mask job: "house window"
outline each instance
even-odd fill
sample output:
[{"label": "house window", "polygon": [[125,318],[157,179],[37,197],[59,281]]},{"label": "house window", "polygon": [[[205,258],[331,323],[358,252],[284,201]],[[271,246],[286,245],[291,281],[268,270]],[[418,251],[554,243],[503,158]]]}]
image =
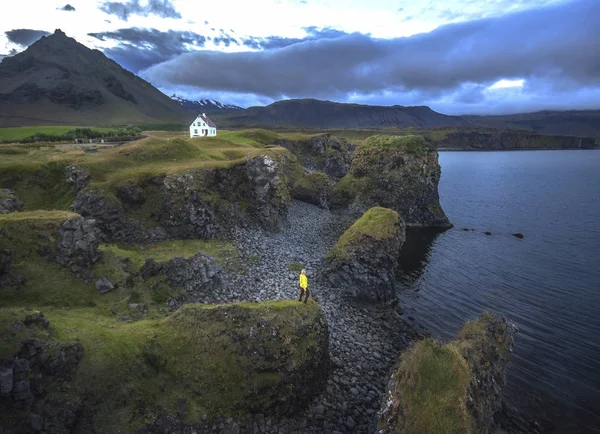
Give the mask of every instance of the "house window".
[{"label": "house window", "polygon": [[198,135],[196,134],[198,134],[198,130],[196,129],[194,129],[194,134]]}]

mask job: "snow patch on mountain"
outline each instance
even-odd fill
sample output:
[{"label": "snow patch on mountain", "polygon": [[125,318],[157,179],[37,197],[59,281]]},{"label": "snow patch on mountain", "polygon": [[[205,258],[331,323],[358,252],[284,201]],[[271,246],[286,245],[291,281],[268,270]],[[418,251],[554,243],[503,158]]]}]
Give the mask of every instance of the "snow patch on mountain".
[{"label": "snow patch on mountain", "polygon": [[212,99],[202,99],[195,101],[191,101],[183,98],[175,94],[171,95],[171,100],[172,99],[180,104],[184,108],[193,110],[196,109],[203,109],[209,111],[220,111],[243,110],[243,108],[235,105],[229,104],[224,104],[216,100]]}]

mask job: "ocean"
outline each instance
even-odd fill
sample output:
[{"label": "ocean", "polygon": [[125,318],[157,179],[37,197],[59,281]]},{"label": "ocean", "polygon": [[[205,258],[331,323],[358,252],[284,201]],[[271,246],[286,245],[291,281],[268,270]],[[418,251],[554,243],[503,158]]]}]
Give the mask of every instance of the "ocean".
[{"label": "ocean", "polygon": [[[452,340],[464,323],[486,310],[498,313],[512,320],[519,327],[512,363],[507,373],[506,400],[536,419],[550,433],[600,433],[600,151],[592,150],[560,151],[440,152],[441,177],[439,188],[441,205],[455,227],[442,233],[411,233],[401,256],[399,298],[407,316],[411,316],[417,326],[443,341]],[[516,238],[513,233],[523,233],[524,239]]]}]

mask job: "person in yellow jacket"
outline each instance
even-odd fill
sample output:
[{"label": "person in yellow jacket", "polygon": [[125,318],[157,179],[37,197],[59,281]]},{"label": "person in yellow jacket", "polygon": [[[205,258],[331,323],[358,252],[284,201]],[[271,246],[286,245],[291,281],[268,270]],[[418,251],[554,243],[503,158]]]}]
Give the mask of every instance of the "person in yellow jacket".
[{"label": "person in yellow jacket", "polygon": [[303,301],[302,300],[303,295],[305,295],[304,303],[307,303],[309,296],[308,283],[308,279],[306,275],[306,270],[303,269],[299,277],[300,295],[299,301]]}]

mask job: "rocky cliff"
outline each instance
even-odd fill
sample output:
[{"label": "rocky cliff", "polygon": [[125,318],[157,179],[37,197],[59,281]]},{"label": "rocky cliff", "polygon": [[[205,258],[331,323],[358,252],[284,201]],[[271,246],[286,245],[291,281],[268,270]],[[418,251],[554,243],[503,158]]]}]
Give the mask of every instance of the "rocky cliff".
[{"label": "rocky cliff", "polygon": [[320,171],[330,177],[333,181],[337,181],[348,173],[351,159],[351,155],[356,146],[343,139],[327,134],[322,134],[299,140],[281,139],[274,142],[277,145],[285,148],[292,152],[298,159],[300,163],[309,171]]},{"label": "rocky cliff", "polygon": [[486,150],[538,149],[594,149],[596,140],[592,137],[580,137],[557,135],[543,135],[525,131],[512,130],[508,131],[498,130],[456,130],[443,135],[440,135],[438,139],[432,139],[437,149]]},{"label": "rocky cliff", "polygon": [[486,312],[473,321],[466,324],[455,340],[444,346],[430,339],[421,340],[402,354],[400,360],[391,377],[380,415],[380,434],[387,434],[424,434],[436,432],[459,433],[501,432],[492,419],[494,414],[501,409],[501,394],[505,381],[505,374],[512,352],[516,327],[505,319],[497,315]]},{"label": "rocky cliff", "polygon": [[241,163],[222,168],[196,169],[174,174],[165,174],[147,177],[138,181],[127,181],[116,187],[114,194],[109,190],[90,187],[80,190],[73,204],[73,209],[86,218],[94,218],[103,233],[105,241],[153,242],[173,238],[214,238],[235,226],[255,226],[272,231],[280,230],[285,223],[290,196],[285,172],[290,155],[273,156],[267,154],[250,158]]},{"label": "rocky cliff", "polygon": [[441,173],[437,151],[420,136],[387,136],[377,135],[368,138],[361,143],[353,154],[349,172],[334,188],[332,202],[336,205],[342,207],[353,203],[365,209],[374,206],[380,206],[392,209],[400,214],[408,227],[430,227],[447,228],[452,227],[439,203],[438,185]]},{"label": "rocky cliff", "polygon": [[388,303],[396,300],[395,272],[400,251],[405,238],[405,226],[403,220],[394,210],[378,207],[374,207],[369,210],[349,228],[344,232],[338,241],[326,256],[322,271],[319,277],[333,287],[338,288],[356,300],[374,303]]}]

